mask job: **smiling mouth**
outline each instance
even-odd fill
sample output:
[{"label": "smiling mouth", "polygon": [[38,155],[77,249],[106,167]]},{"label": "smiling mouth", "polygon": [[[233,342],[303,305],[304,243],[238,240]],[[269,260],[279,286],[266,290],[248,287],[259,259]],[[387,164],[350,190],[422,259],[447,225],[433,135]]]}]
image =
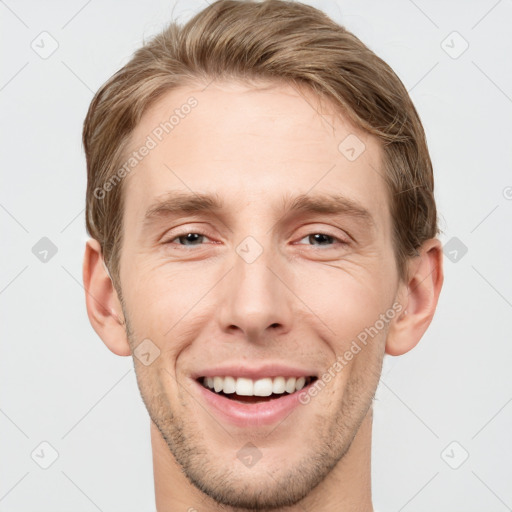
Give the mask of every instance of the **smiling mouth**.
[{"label": "smiling mouth", "polygon": [[237,402],[244,403],[257,403],[269,401],[285,397],[298,392],[316,380],[317,376],[299,377],[283,377],[265,378],[256,380],[245,378],[223,377],[200,377],[196,380],[205,388],[211,392]]}]

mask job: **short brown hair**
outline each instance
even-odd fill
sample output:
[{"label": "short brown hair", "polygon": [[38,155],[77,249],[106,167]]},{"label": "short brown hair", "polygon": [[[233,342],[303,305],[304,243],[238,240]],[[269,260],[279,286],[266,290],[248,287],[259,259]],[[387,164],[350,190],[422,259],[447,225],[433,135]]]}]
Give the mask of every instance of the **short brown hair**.
[{"label": "short brown hair", "polygon": [[404,85],[390,67],[355,36],[318,9],[298,2],[271,0],[261,2],[237,0],[218,0],[207,7],[182,26],[174,22],[135,52],[132,58],[101,87],[92,100],[83,126],[83,142],[87,163],[86,227],[89,234],[100,242],[106,263],[119,292],[119,252],[122,241],[123,198],[121,185],[114,187],[101,198],[95,191],[114,176],[122,162],[132,132],[148,107],[166,92],[181,86],[201,82],[206,84],[215,79],[285,81],[298,87],[304,86],[318,95],[329,99],[359,128],[377,137],[382,143],[384,152],[383,165],[390,201],[396,262],[400,278],[405,278],[407,259],[417,254],[417,250],[424,241],[438,234],[432,166],[421,121]]}]

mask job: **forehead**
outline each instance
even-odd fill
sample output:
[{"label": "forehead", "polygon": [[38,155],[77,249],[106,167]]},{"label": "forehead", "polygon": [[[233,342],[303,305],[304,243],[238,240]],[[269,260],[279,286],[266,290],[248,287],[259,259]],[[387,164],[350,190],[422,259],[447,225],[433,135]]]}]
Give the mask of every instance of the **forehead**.
[{"label": "forehead", "polygon": [[228,198],[227,203],[238,205],[259,202],[262,209],[267,204],[273,208],[293,192],[306,194],[310,191],[341,193],[363,205],[379,219],[388,208],[386,187],[383,179],[381,147],[377,139],[356,128],[331,103],[309,91],[283,83],[263,83],[257,87],[235,82],[215,82],[209,85],[181,87],[165,94],[145,112],[131,137],[130,152],[137,151],[145,145],[151,147],[125,179],[125,219],[142,220],[148,207],[168,191],[211,192]]}]

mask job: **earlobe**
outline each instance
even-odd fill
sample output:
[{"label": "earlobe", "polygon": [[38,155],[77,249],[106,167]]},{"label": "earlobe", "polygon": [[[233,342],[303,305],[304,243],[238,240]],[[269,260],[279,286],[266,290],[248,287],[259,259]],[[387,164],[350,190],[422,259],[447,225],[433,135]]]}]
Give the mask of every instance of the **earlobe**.
[{"label": "earlobe", "polygon": [[394,319],[389,328],[385,349],[386,354],[395,356],[404,354],[416,346],[430,324],[434,315],[444,278],[443,269],[443,255],[441,243],[438,239],[428,239],[419,250],[419,255],[409,262],[410,271],[407,280],[400,289],[399,300],[403,307],[403,312]]},{"label": "earlobe", "polygon": [[124,356],[132,355],[127,337],[121,304],[107,269],[104,263],[100,243],[94,239],[89,239],[86,244],[83,266],[83,279],[85,291],[87,313],[92,326],[96,332],[111,351],[117,355]]}]

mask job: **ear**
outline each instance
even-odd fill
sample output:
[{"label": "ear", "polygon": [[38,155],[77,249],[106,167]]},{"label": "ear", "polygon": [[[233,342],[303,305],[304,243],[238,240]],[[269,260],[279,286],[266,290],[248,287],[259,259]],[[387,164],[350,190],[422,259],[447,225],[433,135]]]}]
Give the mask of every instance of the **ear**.
[{"label": "ear", "polygon": [[132,355],[125,329],[125,323],[121,305],[116,291],[104,265],[101,247],[98,241],[94,239],[89,239],[86,244],[83,266],[83,280],[86,293],[86,307],[90,322],[95,331],[111,351],[115,354],[121,356]]},{"label": "ear", "polygon": [[401,284],[397,296],[397,300],[403,307],[401,313],[390,324],[385,349],[386,354],[395,356],[404,354],[416,346],[430,324],[434,315],[444,278],[443,269],[443,255],[441,242],[437,239],[428,239],[419,250],[419,255],[410,260],[408,266],[409,274],[405,282]]}]

